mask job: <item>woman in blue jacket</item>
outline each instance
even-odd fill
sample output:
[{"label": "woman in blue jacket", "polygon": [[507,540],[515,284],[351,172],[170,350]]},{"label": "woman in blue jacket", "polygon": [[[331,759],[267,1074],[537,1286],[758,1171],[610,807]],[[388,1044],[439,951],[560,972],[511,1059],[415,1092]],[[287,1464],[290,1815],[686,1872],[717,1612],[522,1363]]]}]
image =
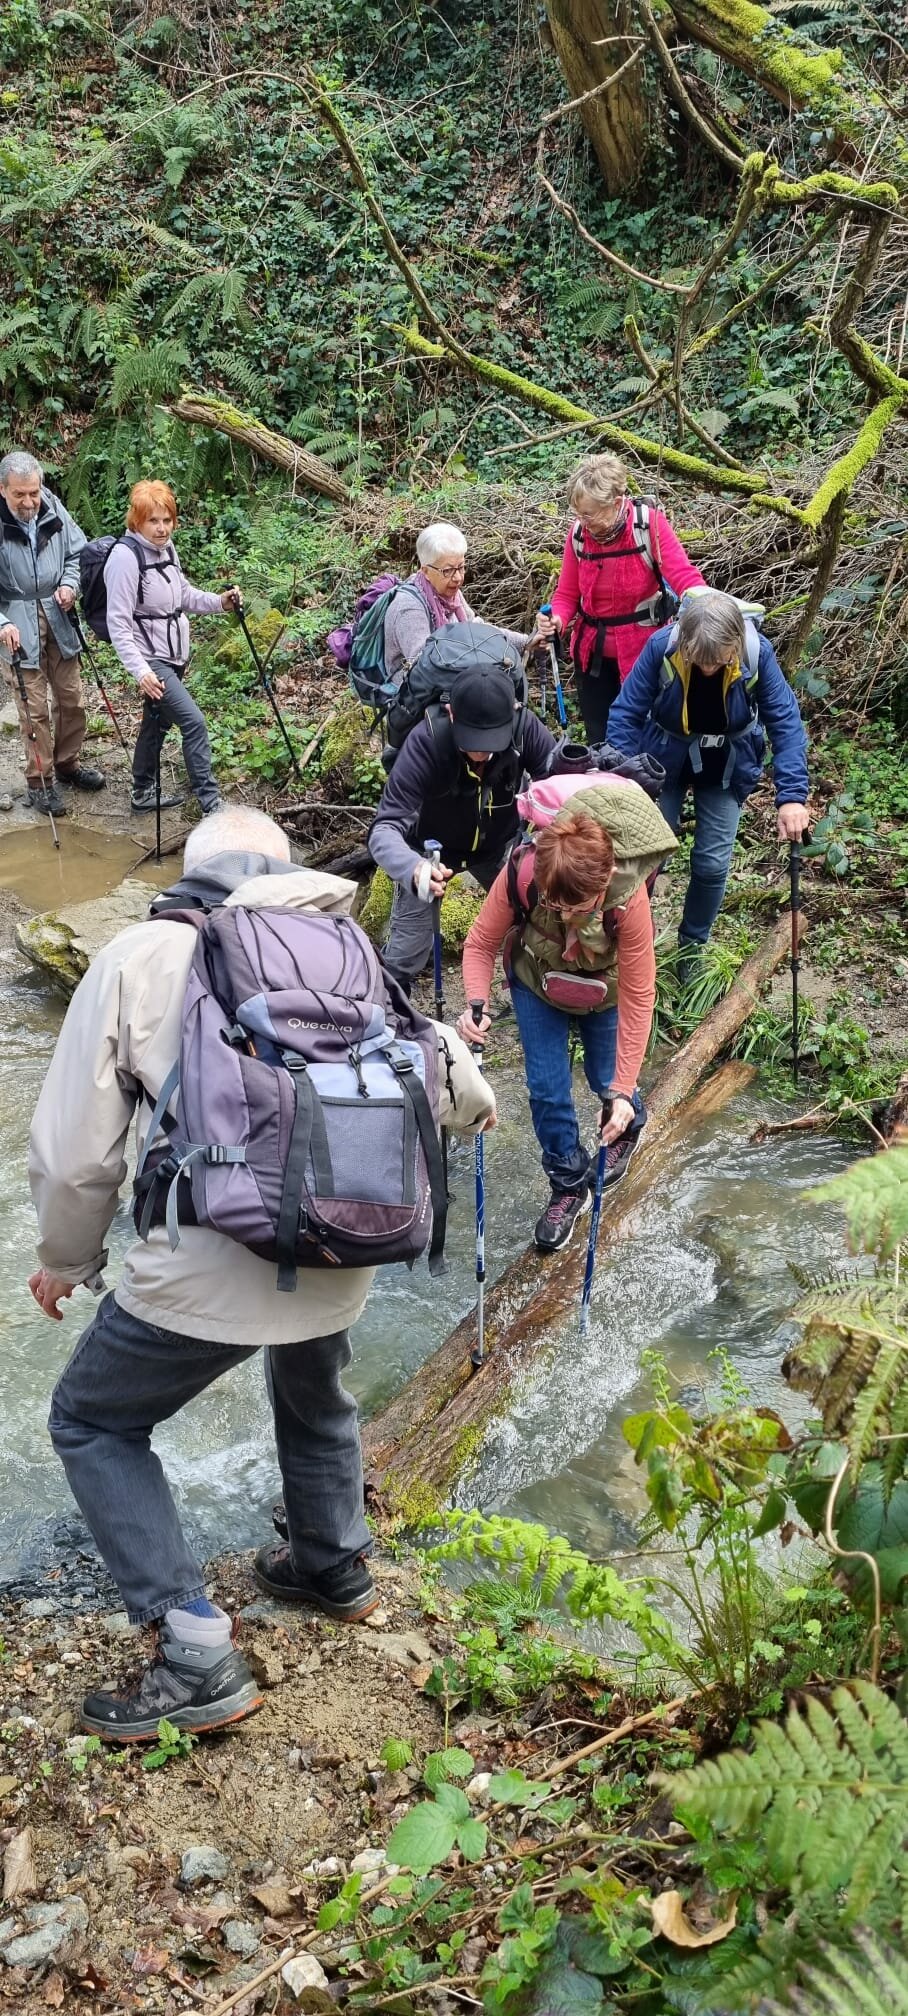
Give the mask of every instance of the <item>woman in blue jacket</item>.
[{"label": "woman in blue jacket", "polygon": [[768,639],[757,631],[733,598],[710,589],[694,589],[685,596],[677,622],[656,632],[647,643],[610,709],[608,741],[627,756],[648,752],[666,768],[666,783],[659,802],[664,818],[677,832],[687,791],[693,794],[695,822],[690,877],[679,930],[679,944],[691,955],[707,941],[723,899],[741,808],[761,777],[767,733],[772,753],[780,840],[799,841],[808,824],[806,736],[795,695],[785,679]]}]

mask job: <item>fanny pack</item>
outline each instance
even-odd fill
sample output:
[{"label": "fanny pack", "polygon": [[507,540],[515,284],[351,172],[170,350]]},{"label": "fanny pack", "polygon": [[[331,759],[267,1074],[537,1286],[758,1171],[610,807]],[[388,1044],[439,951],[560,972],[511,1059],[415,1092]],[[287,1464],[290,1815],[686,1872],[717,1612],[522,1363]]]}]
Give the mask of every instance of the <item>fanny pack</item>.
[{"label": "fanny pack", "polygon": [[540,973],[543,992],[552,1005],[564,1010],[581,1013],[594,1011],[607,1005],[608,991],[608,978],[600,975],[584,975],[563,971]]}]

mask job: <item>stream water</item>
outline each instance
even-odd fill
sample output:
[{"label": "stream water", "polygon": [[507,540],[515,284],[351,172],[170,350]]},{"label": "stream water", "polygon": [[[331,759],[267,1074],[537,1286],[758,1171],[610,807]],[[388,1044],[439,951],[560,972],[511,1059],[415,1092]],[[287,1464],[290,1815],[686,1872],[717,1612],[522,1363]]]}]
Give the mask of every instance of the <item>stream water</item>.
[{"label": "stream water", "polygon": [[[595,1554],[630,1547],[642,1503],[640,1481],[620,1432],[623,1417],[647,1401],[639,1365],[646,1346],[658,1346],[684,1390],[715,1381],[708,1353],[722,1345],[760,1403],[778,1405],[790,1420],[800,1409],[779,1375],[794,1288],[787,1261],[818,1266],[841,1251],[841,1220],[835,1209],[802,1205],[802,1190],[847,1163],[850,1151],[823,1136],[783,1135],[754,1148],[747,1139],[763,1107],[751,1093],[688,1140],[668,1184],[642,1207],[634,1234],[600,1269],[589,1336],[581,1343],[573,1317],[555,1338],[549,1364],[520,1395],[508,1421],[493,1432],[468,1491],[471,1502],[543,1521]],[[0,1580],[21,1576],[52,1558],[55,1535],[71,1541],[73,1507],[45,1430],[49,1391],[91,1310],[88,1294],[79,1292],[59,1326],[42,1318],[25,1285],[33,1263],[34,1226],[24,1167],[28,1125],[64,1007],[38,979],[22,975],[14,954],[0,956],[0,1119]],[[266,1535],[277,1480],[261,1366],[256,1360],[213,1388],[155,1438],[194,1538],[205,1551],[246,1546]],[[469,1147],[453,1156],[448,1278],[439,1289],[424,1270],[384,1270],[356,1333],[352,1383],[366,1415],[377,1409],[473,1302],[473,1157]],[[525,1243],[544,1191],[520,1080],[510,1073],[497,1082],[503,1122],[487,1142],[487,1265],[492,1279]],[[112,1230],[110,1283],[132,1234],[131,1220],[122,1208]]]}]

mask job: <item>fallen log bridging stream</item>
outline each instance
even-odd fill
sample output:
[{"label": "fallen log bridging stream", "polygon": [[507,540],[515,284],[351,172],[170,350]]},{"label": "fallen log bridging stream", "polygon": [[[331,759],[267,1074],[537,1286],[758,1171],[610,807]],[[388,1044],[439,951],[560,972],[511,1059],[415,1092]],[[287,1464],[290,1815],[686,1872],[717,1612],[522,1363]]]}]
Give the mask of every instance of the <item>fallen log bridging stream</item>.
[{"label": "fallen log bridging stream", "polygon": [[[427,1522],[448,1497],[492,1421],[506,1412],[515,1380],[542,1352],[553,1325],[578,1295],[585,1254],[585,1240],[559,1254],[544,1256],[529,1245],[485,1294],[486,1361],[478,1372],[471,1368],[470,1353],[475,1340],[475,1312],[471,1309],[387,1406],[364,1429],[363,1442],[368,1488],[380,1509],[412,1526]],[[678,1152],[680,1136],[723,1107],[754,1075],[744,1063],[726,1062],[702,1085],[698,1082],[747,1020],[764,986],[791,949],[791,915],[782,914],[741,969],[732,988],[664,1067],[647,1094],[648,1123],[643,1141],[620,1191],[604,1208],[599,1237],[599,1263],[626,1234],[637,1206]]]}]

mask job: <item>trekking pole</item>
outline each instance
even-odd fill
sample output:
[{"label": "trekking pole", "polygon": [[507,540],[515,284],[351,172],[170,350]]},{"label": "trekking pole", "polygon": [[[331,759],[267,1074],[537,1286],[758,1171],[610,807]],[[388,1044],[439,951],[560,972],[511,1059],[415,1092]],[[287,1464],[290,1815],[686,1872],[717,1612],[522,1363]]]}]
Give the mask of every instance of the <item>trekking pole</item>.
[{"label": "trekking pole", "polygon": [[[607,1145],[600,1143],[597,1159],[593,1202],[580,1312],[580,1333],[583,1338],[589,1332],[590,1305],[594,1274],[597,1243],[606,1169]],[[610,1117],[612,1102],[606,1098],[603,1103],[600,1119],[600,1128],[605,1125]]]},{"label": "trekking pole", "polygon": [[[561,678],[557,642],[549,639],[548,646],[548,652],[552,672],[559,723],[563,729],[567,726],[567,715]],[[551,616],[551,604],[547,603],[541,607],[541,614]]]},{"label": "trekking pole", "polygon": [[791,961],[792,989],[792,1068],[794,1084],[798,1084],[799,1066],[799,973],[800,968],[799,947],[800,888],[800,841],[791,841],[790,847]]},{"label": "trekking pole", "polygon": [[33,722],[23,673],[21,648],[13,652],[11,662],[18,687],[27,723],[27,736],[32,745],[33,752],[38,771],[55,849],[59,850],[60,842],[53,814],[45,775]]},{"label": "trekking pole", "polygon": [[160,724],[160,703],[152,700],[150,704],[154,721],[155,737],[155,826],[156,832],[155,859],[159,864],[162,858],[161,839],[161,759],[162,739]]},{"label": "trekking pole", "polygon": [[128,757],[130,751],[121,724],[111,702],[100,673],[93,651],[89,648],[87,639],[82,629],[75,608],[69,612],[70,620],[75,630],[82,649],[86,654],[91,671],[105,707],[109,715],[120,743]]},{"label": "trekking pole", "polygon": [[304,778],[269,676],[255,645],[246,621],[243,602],[239,599],[234,605],[239,622],[253,658],[260,681],[273,713],[287,750],[291,765],[301,784],[305,783]]},{"label": "trekking pole", "polygon": [[[484,1362],[485,1230],[484,1221],[485,1198],[484,1181],[484,1135],[481,1130],[475,1138],[476,1274],[477,1292],[477,1340],[471,1352],[471,1366],[478,1370]],[[473,1021],[477,1026],[481,1023],[484,1004],[481,999],[470,1002]],[[483,1052],[482,1044],[471,1044],[472,1054],[481,1073]]]},{"label": "trekking pole", "polygon": [[[435,1013],[436,1022],[444,1021],[444,1007],[440,902],[440,897],[432,900],[433,951],[434,971]],[[424,856],[436,867],[441,866],[441,844],[428,838],[424,843]],[[442,1127],[441,1138],[443,1173],[446,1191],[450,1195],[448,1188],[448,1143],[447,1130]]]}]

